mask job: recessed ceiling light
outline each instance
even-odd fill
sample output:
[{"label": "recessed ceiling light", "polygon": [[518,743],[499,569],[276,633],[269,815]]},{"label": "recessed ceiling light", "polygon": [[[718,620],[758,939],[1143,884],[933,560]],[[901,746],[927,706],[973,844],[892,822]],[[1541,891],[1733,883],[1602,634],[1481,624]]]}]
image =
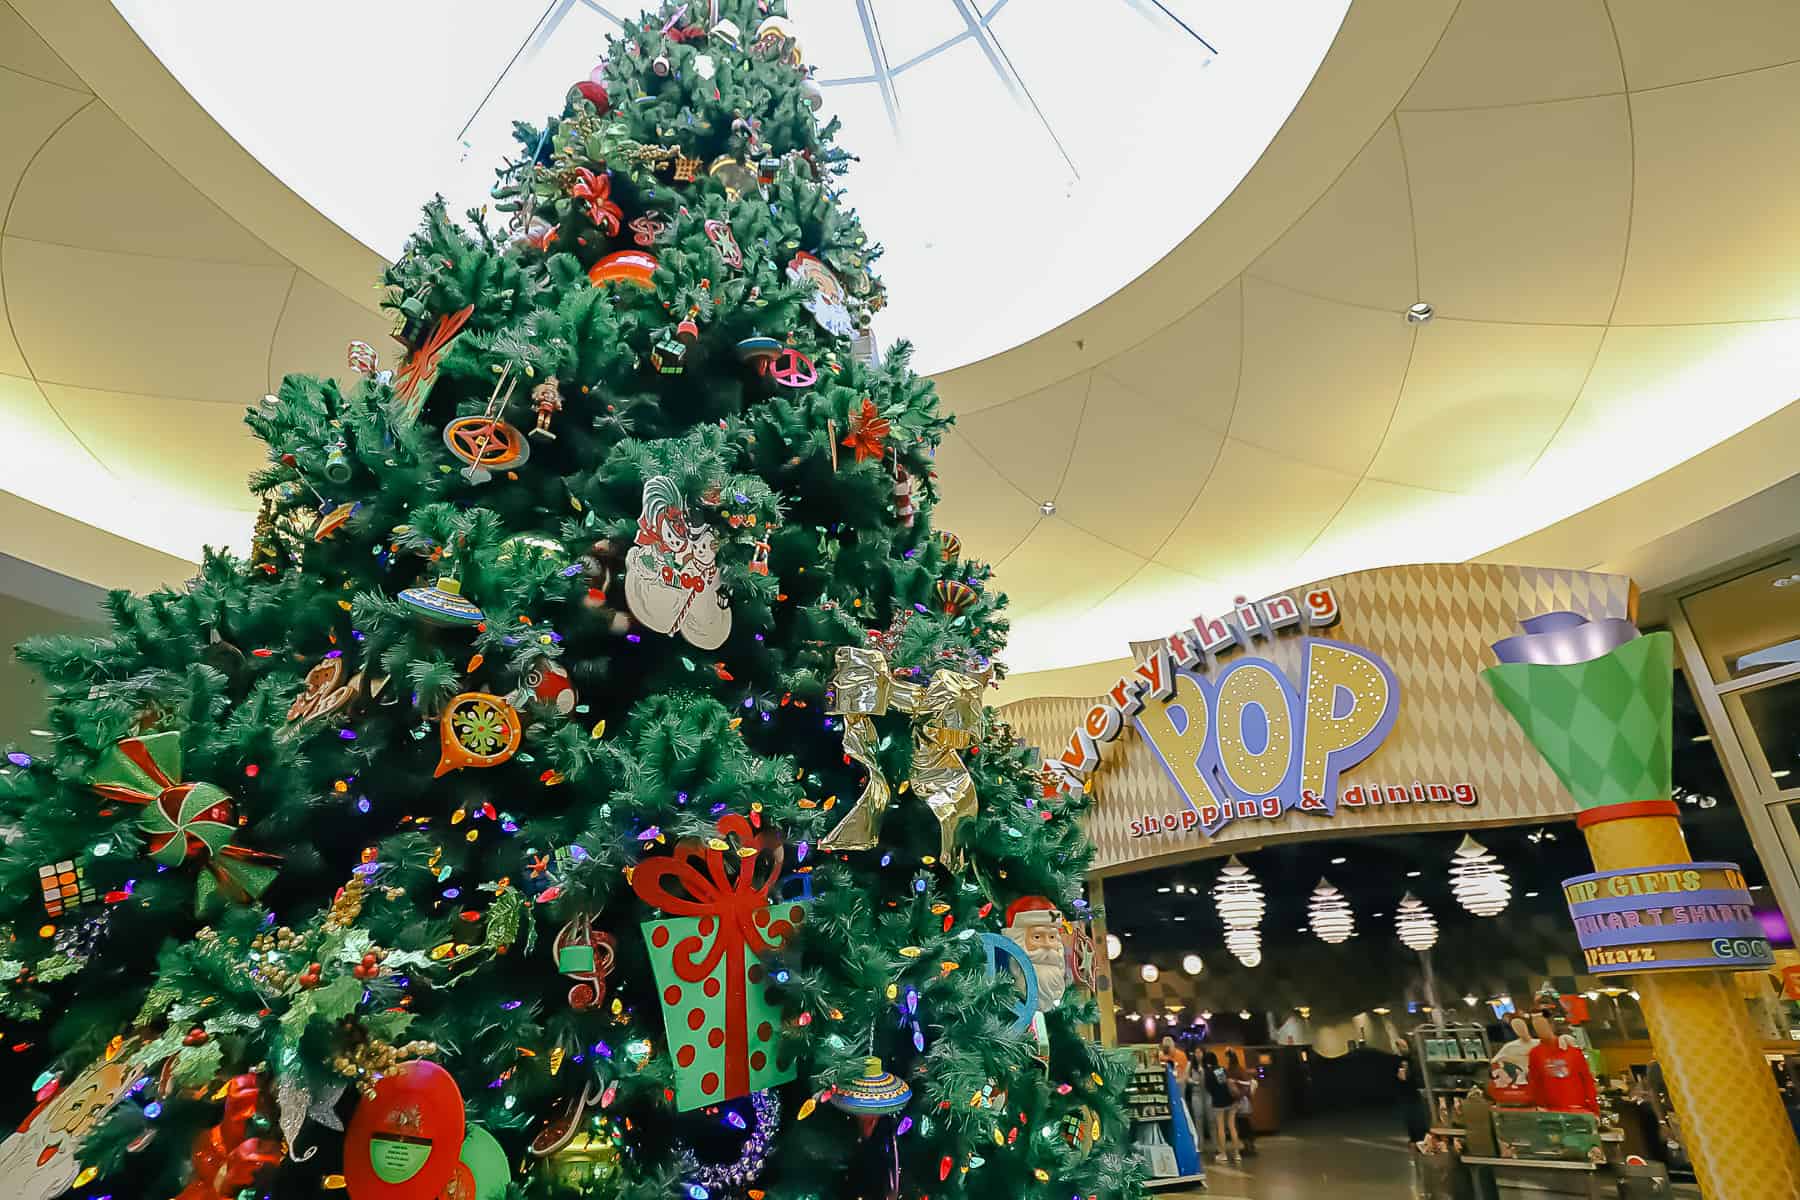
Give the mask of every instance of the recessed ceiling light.
[{"label": "recessed ceiling light", "polygon": [[1538,897],[1540,893],[1536,891],[1528,891],[1524,893],[1525,898],[1534,898]]},{"label": "recessed ceiling light", "polygon": [[1701,734],[1692,738],[1691,741],[1697,743],[1701,743],[1710,742],[1712,739],[1709,734]]},{"label": "recessed ceiling light", "polygon": [[1186,920],[1186,916],[1182,915],[1175,915],[1172,919],[1177,922],[1182,922]]},{"label": "recessed ceiling light", "polygon": [[1779,779],[1787,777],[1793,773],[1791,769],[1785,768],[1771,772],[1771,778]]},{"label": "recessed ceiling light", "polygon": [[1751,891],[1759,891],[1764,890],[1765,885],[1759,885],[1751,885],[1748,890]]},{"label": "recessed ceiling light", "polygon": [[1347,862],[1347,858],[1343,856],[1339,856],[1330,860],[1331,865],[1342,865]]},{"label": "recessed ceiling light", "polygon": [[1161,886],[1156,889],[1159,894],[1165,894],[1170,892],[1171,888],[1168,886]]},{"label": "recessed ceiling light", "polygon": [[1246,1010],[1239,1010],[1238,1017],[1243,1020],[1248,1020],[1252,1017],[1250,1011]]},{"label": "recessed ceiling light", "polygon": [[1047,499],[1040,503],[1040,512],[1045,516],[1051,516],[1055,514],[1057,507],[1054,499]]},{"label": "recessed ceiling light", "polygon": [[1158,968],[1154,964],[1146,963],[1141,966],[1140,971],[1141,978],[1146,982],[1155,982],[1158,978],[1160,973]]},{"label": "recessed ceiling light", "polygon": [[1434,308],[1429,302],[1420,301],[1410,305],[1406,312],[1406,321],[1413,324],[1422,324],[1430,321],[1434,315]]},{"label": "recessed ceiling light", "polygon": [[1422,872],[1419,870],[1412,870],[1405,873],[1408,878],[1416,878],[1421,876]]},{"label": "recessed ceiling light", "polygon": [[1371,919],[1377,918],[1381,918],[1385,916],[1385,912],[1376,912],[1371,914]]}]

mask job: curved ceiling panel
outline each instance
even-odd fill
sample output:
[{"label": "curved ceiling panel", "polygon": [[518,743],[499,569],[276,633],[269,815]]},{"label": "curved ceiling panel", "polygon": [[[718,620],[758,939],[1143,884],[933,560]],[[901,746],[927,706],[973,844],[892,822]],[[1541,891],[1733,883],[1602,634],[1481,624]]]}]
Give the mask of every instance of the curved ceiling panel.
[{"label": "curved ceiling panel", "polygon": [[[1099,302],[1158,260],[1223,201],[1261,154],[1313,76],[1343,18],[1349,0],[1297,0],[1281,5],[1213,5],[1191,0],[793,0],[788,6],[832,112],[845,120],[844,145],[862,158],[846,178],[849,196],[888,251],[879,265],[891,299],[876,332],[916,342],[920,370],[940,370],[1009,349]],[[644,0],[554,0],[542,5],[396,0],[357,9],[353,31],[327,7],[246,7],[231,0],[114,0],[140,36],[222,125],[287,184],[372,248],[393,257],[417,223],[419,202],[441,190],[455,212],[485,204],[494,164],[513,153],[512,121],[559,108],[568,85],[587,76],[621,21],[635,18]],[[272,58],[332,63],[331,84],[297,105],[289,89],[271,85],[267,63]],[[395,86],[393,45],[431,66]],[[985,298],[979,319],[938,299],[948,289]],[[345,162],[381,140],[380,170],[345,171]],[[1142,186],[1149,177],[1181,203],[1145,203]],[[1096,64],[1115,78],[1098,103],[1091,83]],[[394,147],[374,131],[405,130]]]}]

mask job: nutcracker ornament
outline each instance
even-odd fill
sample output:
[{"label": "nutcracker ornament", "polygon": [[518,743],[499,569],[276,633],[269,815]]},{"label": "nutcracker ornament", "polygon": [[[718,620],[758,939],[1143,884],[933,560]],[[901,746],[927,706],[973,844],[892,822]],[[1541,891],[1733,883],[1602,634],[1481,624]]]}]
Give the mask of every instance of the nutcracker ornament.
[{"label": "nutcracker ornament", "polygon": [[553,416],[563,410],[564,404],[556,377],[551,376],[533,388],[531,394],[533,409],[536,416],[536,424],[529,436],[556,441],[556,434],[550,429]]}]

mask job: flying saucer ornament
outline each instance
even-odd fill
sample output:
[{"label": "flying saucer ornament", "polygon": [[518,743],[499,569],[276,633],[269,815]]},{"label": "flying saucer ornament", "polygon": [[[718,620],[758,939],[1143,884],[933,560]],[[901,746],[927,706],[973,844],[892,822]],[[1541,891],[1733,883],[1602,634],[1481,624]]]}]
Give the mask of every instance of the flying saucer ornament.
[{"label": "flying saucer ornament", "polygon": [[783,349],[782,343],[774,338],[763,335],[753,335],[738,342],[735,349],[739,360],[756,368],[761,373],[767,364],[772,362]]},{"label": "flying saucer ornament", "polygon": [[486,618],[482,610],[462,596],[460,581],[454,577],[442,576],[432,586],[403,589],[399,594],[400,603],[431,624],[449,627],[471,627],[481,624]]},{"label": "flying saucer ornament", "polygon": [[791,282],[813,285],[813,292],[803,304],[820,326],[833,336],[847,338],[853,335],[855,326],[847,307],[847,295],[840,281],[824,262],[810,253],[801,250],[790,260],[786,273]]},{"label": "flying saucer ornament", "polygon": [[449,703],[440,718],[441,755],[433,778],[467,767],[486,768],[501,765],[513,757],[521,742],[521,722],[518,712],[504,698],[487,693],[470,692],[457,695]]},{"label": "flying saucer ornament", "polygon": [[608,254],[595,263],[588,273],[591,282],[597,286],[622,284],[648,290],[653,289],[652,276],[658,265],[656,256],[643,249],[625,249]]},{"label": "flying saucer ornament", "polygon": [[952,532],[940,530],[937,535],[946,562],[954,562],[959,559],[962,547],[959,536]]},{"label": "flying saucer ornament", "polygon": [[460,472],[470,483],[479,484],[491,479],[491,470],[510,470],[524,464],[530,458],[530,442],[518,428],[496,417],[484,416],[467,416],[454,419],[445,426],[442,436],[445,445],[455,457],[467,464]]},{"label": "flying saucer ornament", "polygon": [[735,201],[746,194],[755,193],[759,186],[759,180],[755,170],[747,164],[727,155],[721,155],[708,166],[708,174],[724,188],[728,199]]},{"label": "flying saucer ornament", "polygon": [[704,230],[726,266],[736,270],[742,268],[744,261],[742,251],[735,238],[732,228],[728,222],[716,219],[709,219],[704,222]]}]

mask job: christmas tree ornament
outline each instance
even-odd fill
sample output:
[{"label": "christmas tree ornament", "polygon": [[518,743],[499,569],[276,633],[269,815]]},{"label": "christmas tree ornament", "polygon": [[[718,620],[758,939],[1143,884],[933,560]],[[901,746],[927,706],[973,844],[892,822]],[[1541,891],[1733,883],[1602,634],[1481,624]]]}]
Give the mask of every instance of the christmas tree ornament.
[{"label": "christmas tree ornament", "polygon": [[344,669],[341,657],[330,657],[323,660],[308,671],[303,690],[291,704],[286,719],[291,723],[327,718],[345,709],[350,703],[361,680],[360,674],[352,678],[347,685],[344,681]]},{"label": "christmas tree ornament", "polygon": [[481,624],[486,618],[482,610],[461,596],[461,583],[456,577],[440,576],[432,586],[407,588],[401,591],[398,597],[400,603],[431,624],[448,627],[471,627]]},{"label": "christmas tree ornament", "polygon": [[605,86],[605,62],[593,68],[588,78],[573,85],[580,95],[594,105],[597,115],[605,116],[610,109],[610,98]]},{"label": "christmas tree ornament", "polygon": [[434,778],[466,767],[485,768],[501,765],[513,757],[521,744],[522,730],[518,712],[501,697],[482,692],[464,692],[452,698],[440,718],[440,759],[434,772]]},{"label": "christmas tree ornament", "polygon": [[710,28],[710,36],[732,51],[740,50],[741,31],[736,22],[728,18],[721,18],[712,22]]},{"label": "christmas tree ornament", "polygon": [[813,385],[817,379],[817,370],[812,360],[798,350],[791,348],[782,348],[766,360],[758,360],[758,370],[781,386],[793,389],[800,389]]},{"label": "christmas tree ornament", "polygon": [[755,367],[760,375],[766,372],[765,365],[771,363],[783,351],[783,345],[778,339],[758,334],[740,340],[736,345],[736,353],[739,361]]},{"label": "christmas tree ornament", "polygon": [[653,290],[652,276],[658,265],[656,256],[643,249],[626,249],[611,253],[598,260],[588,271],[589,280],[598,287],[617,283],[648,290]]},{"label": "christmas tree ornament", "polygon": [[[772,15],[765,18],[756,29],[754,44],[758,50],[771,57],[779,55],[782,61],[797,69],[803,65],[803,55],[796,28],[788,18]],[[786,53],[782,52],[785,45]]]},{"label": "christmas tree ornament", "polygon": [[647,248],[673,240],[675,224],[666,214],[651,209],[632,219],[627,227],[633,232],[633,239],[637,246]]},{"label": "christmas tree ornament", "polygon": [[967,584],[957,580],[937,580],[934,585],[934,593],[939,610],[952,617],[960,615],[968,610],[978,599],[978,594]]},{"label": "christmas tree ornament", "polygon": [[709,175],[723,187],[728,200],[735,201],[746,195],[755,194],[759,186],[756,172],[744,162],[727,154],[715,158],[708,168]]},{"label": "christmas tree ornament", "polygon": [[105,752],[89,777],[90,787],[105,799],[140,806],[143,810],[138,822],[150,859],[165,867],[176,867],[193,858],[205,864],[196,884],[197,907],[203,912],[217,893],[236,903],[248,903],[263,893],[276,876],[281,858],[231,844],[237,825],[230,795],[213,783],[183,783],[181,734],[173,730],[147,736],[123,739]]},{"label": "christmas tree ornament", "polygon": [[52,1200],[68,1191],[82,1172],[80,1153],[83,1140],[146,1073],[146,1066],[133,1063],[142,1041],[115,1039],[104,1056],[67,1083],[50,1085],[53,1089],[23,1120],[17,1130],[0,1143],[0,1194],[11,1200]]},{"label": "christmas tree ornament", "polygon": [[556,376],[550,376],[533,388],[531,394],[533,410],[536,416],[536,424],[530,436],[553,440],[557,437],[551,429],[551,422],[554,415],[562,410],[564,406]]},{"label": "christmas tree ornament", "polygon": [[891,491],[894,503],[896,518],[902,526],[910,528],[914,523],[916,512],[913,500],[913,483],[911,477],[899,463],[897,457],[893,467],[893,485]]},{"label": "christmas tree ornament", "polygon": [[792,257],[786,270],[787,278],[796,284],[811,285],[813,291],[804,303],[805,308],[820,326],[835,337],[847,338],[853,335],[855,328],[846,306],[846,293],[839,279],[821,259],[801,250]]},{"label": "christmas tree ornament", "polygon": [[511,470],[523,465],[530,458],[530,446],[524,434],[513,425],[491,416],[467,416],[454,419],[443,428],[442,439],[446,447],[458,459],[467,464],[460,472],[471,484],[479,484],[491,479],[491,469]]},{"label": "christmas tree ornament", "polygon": [[521,680],[522,688],[511,698],[515,704],[533,701],[550,706],[560,715],[566,716],[572,713],[578,701],[578,696],[567,671],[553,658],[536,658]]},{"label": "christmas tree ornament", "polygon": [[441,316],[427,339],[412,352],[395,377],[395,414],[401,427],[412,425],[421,413],[436,379],[440,359],[460,334],[474,312],[474,305],[469,305],[453,313]]},{"label": "christmas tree ornament", "polygon": [[685,1173],[710,1194],[734,1194],[755,1181],[763,1171],[780,1125],[780,1107],[778,1095],[772,1090],[756,1091],[749,1097],[751,1116],[747,1121],[734,1105],[728,1109],[733,1125],[747,1130],[747,1137],[736,1160],[722,1163],[700,1164],[691,1151],[683,1151]]},{"label": "christmas tree ornament", "polygon": [[174,1200],[237,1200],[239,1193],[251,1188],[286,1158],[276,1128],[261,1111],[264,1099],[260,1078],[254,1074],[237,1075],[225,1085],[224,1109],[219,1123],[197,1137],[190,1155],[191,1180]]},{"label": "christmas tree ornament", "polygon": [[[1042,1020],[1042,1007],[1036,965],[1025,948],[1008,936],[990,931],[982,931],[979,935],[985,951],[986,973],[992,979],[1008,971],[1022,986],[1022,995],[1008,1008],[1013,1019],[1005,1031],[1016,1037],[1032,1027],[1034,1022]],[[1007,966],[1002,967],[1001,960],[1006,960]]]},{"label": "christmas tree ornament", "polygon": [[700,334],[699,326],[694,317],[695,310],[690,310],[689,315],[683,318],[677,325],[675,329],[676,340],[684,346],[692,346],[698,343]]},{"label": "christmas tree ornament", "polygon": [[360,506],[358,502],[347,502],[320,514],[318,521],[312,532],[312,540],[317,543],[327,540],[347,523]]},{"label": "christmas tree ornament", "polygon": [[877,1118],[903,1111],[911,1100],[911,1088],[901,1079],[885,1069],[879,1057],[869,1056],[862,1059],[861,1072],[857,1077],[836,1087],[828,1100],[831,1105],[862,1120],[864,1137],[871,1134]]},{"label": "christmas tree ornament", "polygon": [[352,470],[347,458],[347,444],[343,439],[327,445],[326,450],[324,471],[327,478],[333,483],[345,483],[351,478]]},{"label": "christmas tree ornament", "polygon": [[372,374],[379,368],[379,356],[372,346],[365,342],[353,340],[347,345],[347,364],[353,372],[366,375]]},{"label": "christmas tree ornament", "polygon": [[609,173],[603,172],[597,174],[585,167],[577,167],[570,191],[571,198],[583,202],[588,219],[607,236],[616,236],[621,229],[622,209],[611,198],[611,178]]},{"label": "christmas tree ornament", "polygon": [[952,532],[940,530],[937,535],[942,551],[944,560],[949,563],[953,563],[959,560],[962,548],[960,538]]},{"label": "christmas tree ornament", "polygon": [[882,652],[873,649],[838,647],[830,713],[844,717],[844,752],[868,772],[868,779],[853,806],[819,844],[825,850],[868,850],[878,844],[881,821],[893,794],[876,757],[879,741],[872,719],[895,709],[913,717],[913,751],[909,781],[910,791],[925,802],[940,825],[939,861],[960,869],[964,857],[956,838],[962,822],[975,815],[978,807],[973,779],[959,755],[974,744],[983,722],[982,682],[969,676],[942,668],[934,672],[928,684],[920,685],[895,679]]},{"label": "christmas tree ornament", "polygon": [[671,71],[671,62],[666,54],[658,54],[652,61],[652,72],[659,77],[667,77]]},{"label": "christmas tree ornament", "polygon": [[439,1194],[441,1200],[504,1200],[511,1181],[511,1170],[506,1153],[497,1140],[482,1126],[472,1123],[467,1125],[464,1141],[450,1179]]},{"label": "christmas tree ornament", "polygon": [[589,1078],[581,1088],[566,1095],[553,1112],[548,1115],[528,1145],[528,1152],[532,1157],[542,1158],[553,1155],[571,1144],[579,1134],[587,1111],[601,1100],[602,1091],[596,1082]]},{"label": "christmas tree ornament", "polygon": [[593,929],[591,916],[584,913],[564,925],[553,942],[553,952],[559,972],[579,980],[568,992],[568,1002],[577,1012],[599,1007],[606,995],[605,977],[613,970],[617,942],[610,934]]},{"label": "christmas tree ornament", "polygon": [[[805,917],[804,904],[769,901],[782,869],[783,850],[779,840],[753,831],[746,817],[729,813],[717,822],[718,837],[707,842],[683,838],[670,855],[642,860],[630,878],[639,898],[671,915],[642,926],[662,1004],[666,1034],[675,1066],[676,1108],[683,1112],[786,1083],[795,1077],[795,1063],[782,1055],[778,1033],[783,1020],[778,994],[770,987],[768,960],[785,947]],[[755,854],[748,858],[729,850],[732,837]]]},{"label": "christmas tree ornament", "polygon": [[741,269],[744,262],[742,251],[737,242],[730,224],[726,221],[717,219],[707,219],[703,226],[706,235],[717,251],[722,262],[728,267],[734,269]]},{"label": "christmas tree ornament", "polygon": [[566,1143],[546,1156],[545,1164],[550,1183],[558,1187],[584,1195],[608,1192],[619,1171],[620,1152],[617,1140],[601,1133],[580,1132],[571,1137]]},{"label": "christmas tree ornament", "polygon": [[768,540],[759,540],[753,543],[753,556],[747,568],[750,573],[768,577],[771,545]]},{"label": "christmas tree ornament", "polygon": [[651,367],[661,375],[680,375],[684,369],[687,350],[687,345],[672,333],[665,331],[653,347],[650,356]]},{"label": "christmas tree ornament", "polygon": [[674,160],[674,167],[673,178],[678,182],[692,182],[696,180],[704,161],[697,157],[689,157],[684,154],[677,154]]},{"label": "christmas tree ornament", "polygon": [[848,432],[840,444],[853,450],[858,463],[870,458],[881,459],[886,455],[885,441],[891,432],[891,423],[881,415],[871,399],[865,398],[849,413]]},{"label": "christmas tree ornament", "polygon": [[710,54],[702,53],[696,55],[693,61],[695,73],[700,79],[708,81],[712,80],[716,73],[716,62]]},{"label": "christmas tree ornament", "polygon": [[451,1075],[436,1063],[415,1059],[401,1064],[375,1083],[373,1094],[360,1101],[345,1133],[343,1171],[350,1200],[434,1200],[453,1175],[466,1134],[463,1097]]},{"label": "christmas tree ornament", "polygon": [[1077,1161],[1085,1159],[1101,1137],[1102,1129],[1099,1115],[1090,1107],[1083,1104],[1064,1114],[1059,1127],[1064,1142],[1076,1152]]},{"label": "christmas tree ornament", "polygon": [[645,481],[642,508],[634,547],[626,555],[625,593],[630,612],[642,624],[660,633],[678,634],[699,649],[712,650],[723,644],[731,632],[731,609],[719,590],[720,574],[717,562],[717,535],[709,526],[691,527],[686,504],[672,478],[655,475]]},{"label": "christmas tree ornament", "polygon": [[819,84],[809,76],[802,81],[802,94],[808,105],[814,112],[818,112],[823,106],[824,100],[824,93]]},{"label": "christmas tree ornament", "polygon": [[72,860],[66,859],[53,864],[45,864],[39,868],[40,889],[46,914],[51,918],[59,918],[97,900],[97,895],[93,887],[87,883],[83,869]]},{"label": "christmas tree ornament", "polygon": [[326,1086],[314,1093],[297,1073],[291,1072],[279,1075],[274,1089],[280,1130],[288,1148],[289,1157],[296,1162],[306,1162],[318,1153],[319,1146],[310,1147],[302,1153],[299,1149],[299,1138],[309,1120],[328,1130],[341,1133],[344,1127],[336,1112],[337,1103],[347,1089],[347,1083],[339,1082]]}]

